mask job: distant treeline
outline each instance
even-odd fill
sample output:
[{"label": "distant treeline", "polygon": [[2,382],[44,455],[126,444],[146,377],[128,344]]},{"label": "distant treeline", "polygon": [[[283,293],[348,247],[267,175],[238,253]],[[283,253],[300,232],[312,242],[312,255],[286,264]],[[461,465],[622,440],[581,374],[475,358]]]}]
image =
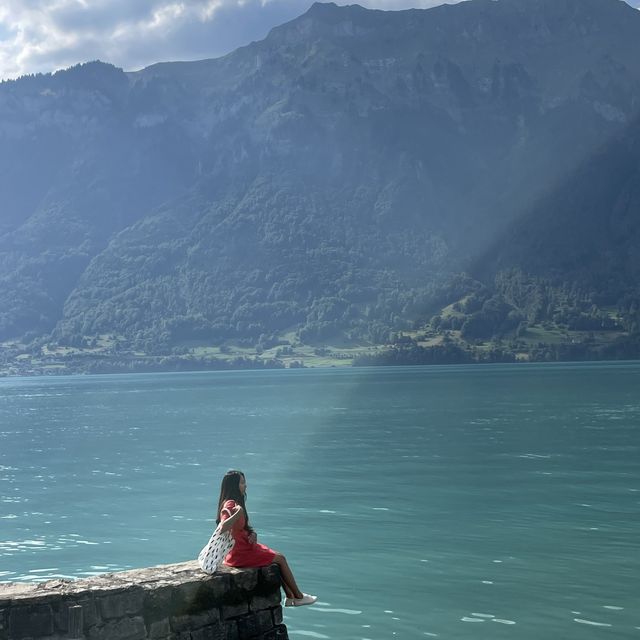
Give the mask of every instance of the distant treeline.
[{"label": "distant treeline", "polygon": [[[512,348],[507,345],[494,346],[488,349],[465,347],[453,343],[429,347],[425,347],[414,344],[397,345],[374,354],[358,355],[353,362],[353,366],[375,366],[461,364],[486,363],[508,363],[517,361],[521,350]],[[587,343],[563,344],[541,344],[527,351],[526,360],[530,362],[556,362],[640,359],[640,336],[619,338],[607,346],[594,346]]]}]

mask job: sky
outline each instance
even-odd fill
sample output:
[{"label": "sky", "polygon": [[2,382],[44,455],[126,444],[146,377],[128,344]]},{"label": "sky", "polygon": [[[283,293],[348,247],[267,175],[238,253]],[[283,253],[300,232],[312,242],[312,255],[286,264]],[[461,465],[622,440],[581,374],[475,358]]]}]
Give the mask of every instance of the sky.
[{"label": "sky", "polygon": [[[264,38],[270,29],[305,12],[313,0],[0,0],[0,79],[15,78],[29,73],[50,72],[79,63],[99,59],[130,71],[161,61],[193,60],[220,56],[252,41]],[[359,0],[358,4],[371,8],[386,9],[426,8],[442,4],[443,0]],[[640,0],[629,0],[629,4],[640,8]],[[449,4],[460,0],[449,0]]]}]

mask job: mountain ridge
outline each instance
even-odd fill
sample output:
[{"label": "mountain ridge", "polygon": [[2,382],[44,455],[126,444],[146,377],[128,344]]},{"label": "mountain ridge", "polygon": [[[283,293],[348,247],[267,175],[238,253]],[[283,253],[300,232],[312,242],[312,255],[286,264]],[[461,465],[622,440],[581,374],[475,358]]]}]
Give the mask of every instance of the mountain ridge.
[{"label": "mountain ridge", "polygon": [[[638,158],[635,145],[616,141],[636,138],[640,85],[640,14],[620,0],[476,0],[424,10],[388,12],[316,3],[304,15],[273,29],[267,37],[214,60],[157,64],[132,73],[98,62],[0,85],[0,187],[7,197],[0,229],[0,339],[50,336],[61,343],[110,333],[144,349],[166,350],[185,341],[263,343],[295,330],[299,340],[314,342],[336,338],[375,343],[392,332],[426,324],[439,308],[465,295],[455,284],[443,298],[446,284],[463,272],[491,289],[495,273],[515,267],[542,279],[568,274],[588,292],[599,282],[591,267],[575,267],[582,258],[565,224],[556,225],[557,243],[573,266],[559,268],[557,256],[546,253],[547,263],[536,266],[530,239],[542,243],[555,218],[571,220],[575,206],[584,206],[605,249],[626,257],[593,262],[611,267],[618,301],[633,293],[633,276],[620,278],[620,272],[636,273],[634,212],[639,198],[628,181],[618,181],[608,167],[618,161],[631,168]],[[602,173],[627,194],[625,205],[613,187],[601,187],[599,207],[582,205],[565,185],[596,194],[594,176]],[[611,206],[627,227],[623,238],[605,240],[598,222]]]}]

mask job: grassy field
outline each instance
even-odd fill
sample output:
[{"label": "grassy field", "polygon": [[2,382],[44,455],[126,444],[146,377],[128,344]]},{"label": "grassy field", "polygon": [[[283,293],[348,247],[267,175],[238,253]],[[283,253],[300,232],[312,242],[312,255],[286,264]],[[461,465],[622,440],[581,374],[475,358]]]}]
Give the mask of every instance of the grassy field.
[{"label": "grassy field", "polygon": [[305,345],[297,345],[293,347],[286,347],[278,346],[266,349],[258,353],[255,348],[247,348],[230,346],[222,350],[218,347],[195,347],[189,350],[193,356],[207,358],[211,357],[222,360],[231,361],[239,357],[252,358],[257,357],[265,361],[277,359],[284,363],[287,367],[301,364],[307,367],[336,367],[351,366],[353,358],[358,355],[372,351],[375,347],[349,347],[351,348],[328,346],[324,347],[319,350],[315,346]]}]

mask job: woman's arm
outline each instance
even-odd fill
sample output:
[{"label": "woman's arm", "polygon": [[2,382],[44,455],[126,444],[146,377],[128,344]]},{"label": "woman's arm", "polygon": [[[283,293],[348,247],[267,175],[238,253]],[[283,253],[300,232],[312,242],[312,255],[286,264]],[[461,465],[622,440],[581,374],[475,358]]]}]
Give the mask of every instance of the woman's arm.
[{"label": "woman's arm", "polygon": [[222,532],[226,532],[232,528],[236,520],[240,518],[243,510],[240,505],[236,505],[233,509],[232,514],[228,517],[220,522],[218,526],[218,530]]}]

